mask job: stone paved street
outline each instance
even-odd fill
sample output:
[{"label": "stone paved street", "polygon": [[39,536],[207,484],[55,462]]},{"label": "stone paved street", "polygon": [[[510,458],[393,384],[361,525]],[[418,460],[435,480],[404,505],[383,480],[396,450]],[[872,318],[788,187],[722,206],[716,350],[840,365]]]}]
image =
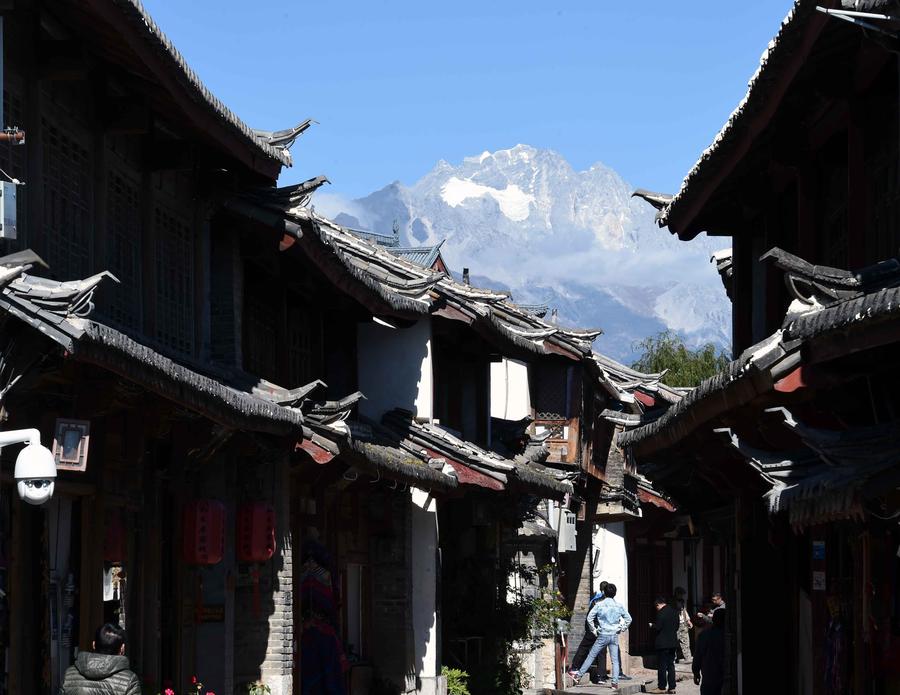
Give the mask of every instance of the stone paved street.
[{"label": "stone paved street", "polygon": [[[652,691],[656,685],[656,672],[648,669],[635,669],[632,673],[633,680],[620,682],[619,688],[615,691],[606,685],[596,685],[586,682],[578,686],[570,686],[564,690],[547,689],[540,691],[546,695],[605,695],[616,693],[623,695]],[[681,695],[699,695],[699,687],[693,683],[690,666],[686,664],[677,664],[676,669],[678,680],[677,692]]]}]

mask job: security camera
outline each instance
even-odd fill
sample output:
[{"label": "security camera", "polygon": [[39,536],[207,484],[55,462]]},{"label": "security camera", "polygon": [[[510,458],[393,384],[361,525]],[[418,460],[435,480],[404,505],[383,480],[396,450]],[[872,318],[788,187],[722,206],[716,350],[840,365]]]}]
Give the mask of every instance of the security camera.
[{"label": "security camera", "polygon": [[0,447],[16,443],[28,444],[20,451],[16,461],[14,476],[16,480],[18,494],[24,502],[34,505],[41,505],[47,502],[53,495],[57,473],[55,459],[50,450],[40,444],[40,433],[35,429],[25,429],[4,432],[0,432]]},{"label": "security camera", "polygon": [[46,503],[53,496],[56,474],[55,460],[50,450],[38,443],[33,443],[23,448],[17,458],[15,473],[18,493],[21,499],[29,504],[38,505]]}]

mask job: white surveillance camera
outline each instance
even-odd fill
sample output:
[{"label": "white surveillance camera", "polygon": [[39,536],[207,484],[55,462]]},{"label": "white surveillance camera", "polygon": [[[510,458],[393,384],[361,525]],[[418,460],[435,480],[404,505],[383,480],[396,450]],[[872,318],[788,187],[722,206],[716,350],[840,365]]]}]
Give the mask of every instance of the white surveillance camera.
[{"label": "white surveillance camera", "polygon": [[21,499],[29,504],[36,505],[44,504],[54,495],[55,479],[57,474],[55,460],[50,450],[40,444],[38,439],[29,439],[30,443],[21,450],[17,458],[14,476],[16,480],[18,493]]}]

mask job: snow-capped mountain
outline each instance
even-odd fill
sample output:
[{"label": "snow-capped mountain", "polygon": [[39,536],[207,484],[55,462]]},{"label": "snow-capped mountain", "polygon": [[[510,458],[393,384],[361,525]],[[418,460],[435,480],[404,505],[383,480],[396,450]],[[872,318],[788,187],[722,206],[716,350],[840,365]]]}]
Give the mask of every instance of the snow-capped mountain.
[{"label": "snow-capped mountain", "polygon": [[316,199],[318,210],[347,224],[388,234],[396,222],[404,245],[432,245],[446,239],[441,254],[455,272],[465,267],[494,286],[510,289],[516,302],[546,303],[558,309],[560,323],[604,329],[596,349],[628,362],[633,357],[632,343],[669,326],[685,336],[692,345],[710,341],[727,348],[730,305],[709,257],[710,251],[730,245],[728,240],[699,238],[692,243],[681,242],[654,224],[654,211],[643,201],[630,197],[632,189],[615,171],[599,163],[584,171],[575,171],[563,157],[552,151],[521,145],[466,158],[457,167],[443,160],[411,187],[395,182],[364,198],[348,201],[332,194]]}]

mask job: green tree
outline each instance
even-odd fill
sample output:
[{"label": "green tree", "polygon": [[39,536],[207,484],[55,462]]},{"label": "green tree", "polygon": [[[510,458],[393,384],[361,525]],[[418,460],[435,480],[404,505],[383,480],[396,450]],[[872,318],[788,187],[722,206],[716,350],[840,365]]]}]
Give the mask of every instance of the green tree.
[{"label": "green tree", "polygon": [[663,378],[663,382],[672,387],[695,387],[704,379],[720,371],[728,365],[729,357],[724,351],[718,350],[711,342],[693,350],[687,347],[679,335],[670,330],[665,330],[654,336],[650,336],[634,344],[634,349],[641,352],[641,357],[632,365],[634,369],[647,373],[667,372]]}]

